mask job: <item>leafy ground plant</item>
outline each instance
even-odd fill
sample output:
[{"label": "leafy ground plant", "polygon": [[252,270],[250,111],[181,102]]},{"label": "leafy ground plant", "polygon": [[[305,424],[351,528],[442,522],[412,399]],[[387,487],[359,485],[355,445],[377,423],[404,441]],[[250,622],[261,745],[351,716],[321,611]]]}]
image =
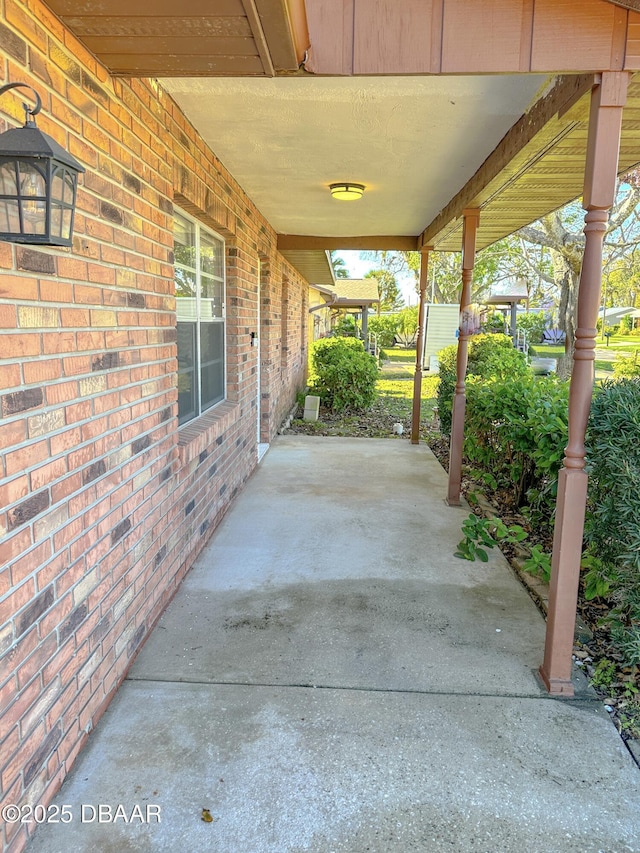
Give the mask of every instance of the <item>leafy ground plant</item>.
[{"label": "leafy ground plant", "polygon": [[487,548],[491,549],[499,542],[506,544],[520,543],[527,538],[527,532],[519,525],[505,525],[499,518],[481,518],[472,513],[463,521],[462,528],[463,538],[458,544],[455,556],[472,561],[478,559],[483,562],[488,562]]},{"label": "leafy ground plant", "polygon": [[540,545],[536,544],[531,547],[529,557],[523,562],[523,569],[529,573],[540,577],[548,584],[551,574],[551,558],[549,554],[544,551]]}]

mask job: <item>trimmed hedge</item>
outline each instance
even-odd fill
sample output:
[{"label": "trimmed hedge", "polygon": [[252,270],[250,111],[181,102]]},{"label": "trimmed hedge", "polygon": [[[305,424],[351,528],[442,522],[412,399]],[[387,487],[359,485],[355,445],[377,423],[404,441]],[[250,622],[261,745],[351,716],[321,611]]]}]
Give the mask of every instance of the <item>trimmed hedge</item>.
[{"label": "trimmed hedge", "polygon": [[311,393],[319,395],[322,405],[335,411],[342,411],[346,409],[360,410],[365,409],[373,403],[375,398],[375,385],[378,374],[378,369],[375,358],[364,351],[364,343],[356,338],[338,337],[318,340],[312,346],[312,356]]},{"label": "trimmed hedge", "polygon": [[[485,379],[502,379],[524,377],[530,374],[525,355],[515,349],[511,338],[503,334],[478,334],[469,339],[468,354],[467,377],[475,376]],[[457,343],[444,348],[438,354],[439,366],[438,407],[442,433],[450,434],[452,406],[456,380]]]}]

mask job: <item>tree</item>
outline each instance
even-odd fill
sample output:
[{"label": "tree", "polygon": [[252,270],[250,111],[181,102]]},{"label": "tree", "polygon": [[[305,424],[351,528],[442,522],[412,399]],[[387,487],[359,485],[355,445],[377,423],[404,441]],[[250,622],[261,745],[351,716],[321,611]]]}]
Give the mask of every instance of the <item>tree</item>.
[{"label": "tree", "polygon": [[404,300],[394,274],[387,270],[382,269],[373,270],[365,274],[365,278],[375,278],[379,284],[380,306],[380,310],[386,312],[398,312],[404,305]]},{"label": "tree", "polygon": [[[562,209],[549,214],[537,222],[520,230],[518,234],[525,242],[549,250],[552,267],[552,278],[557,290],[559,325],[566,335],[564,363],[558,367],[567,376],[570,372],[573,355],[574,339],[577,322],[577,305],[579,280],[585,243],[583,228],[584,211],[575,202]],[[640,230],[636,208],[640,200],[640,190],[634,177],[628,177],[632,182],[626,182],[621,185],[610,215],[609,225],[604,247],[604,267],[605,271],[634,249],[640,241]]]},{"label": "tree", "polygon": [[335,251],[331,251],[331,259],[334,275],[337,278],[345,279],[350,277],[344,259],[337,255]]},{"label": "tree", "polygon": [[613,263],[605,273],[605,289],[606,307],[623,306],[637,307],[640,295],[640,249],[636,246],[632,251]]},{"label": "tree", "polygon": [[[462,276],[461,253],[447,252],[432,252],[429,257],[427,292],[427,299],[440,304],[453,304],[459,301]],[[477,255],[474,271],[474,299],[478,301],[487,293],[494,282],[508,275],[500,266],[508,253],[503,240]],[[415,289],[418,294],[421,259],[421,253],[416,251],[381,251],[379,252],[362,252],[360,258],[377,261],[382,269],[394,275],[409,274],[413,277]]]}]

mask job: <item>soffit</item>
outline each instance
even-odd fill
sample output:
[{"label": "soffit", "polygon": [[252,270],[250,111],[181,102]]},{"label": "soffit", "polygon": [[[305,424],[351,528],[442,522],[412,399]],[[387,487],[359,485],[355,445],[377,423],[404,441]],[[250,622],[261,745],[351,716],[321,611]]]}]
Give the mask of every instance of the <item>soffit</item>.
[{"label": "soffit", "polygon": [[48,6],[86,47],[116,76],[199,75],[272,75],[278,72],[297,70],[308,44],[303,0],[185,0],[177,5],[171,0],[83,0],[46,0]]},{"label": "soffit", "polygon": [[[583,188],[588,130],[590,95],[587,91],[567,110],[555,114],[527,144],[523,146],[495,176],[483,175],[486,164],[451,202],[446,210],[426,228],[420,242],[443,251],[459,251],[462,239],[462,213],[465,208],[480,208],[480,220],[477,235],[477,248],[481,249],[580,196]],[[619,162],[620,176],[636,167],[640,161],[640,74],[632,76],[623,117]]]},{"label": "soffit", "polygon": [[333,287],[335,280],[331,264],[327,252],[322,250],[288,250],[281,253],[302,276],[308,282],[316,285]]}]

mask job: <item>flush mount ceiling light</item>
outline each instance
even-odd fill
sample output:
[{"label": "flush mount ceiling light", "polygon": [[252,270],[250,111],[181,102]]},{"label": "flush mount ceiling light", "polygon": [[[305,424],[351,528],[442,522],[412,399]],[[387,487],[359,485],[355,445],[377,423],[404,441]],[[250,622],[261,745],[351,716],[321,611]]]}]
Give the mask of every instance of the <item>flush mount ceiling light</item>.
[{"label": "flush mount ceiling light", "polygon": [[34,108],[24,104],[25,127],[10,129],[0,135],[0,240],[11,242],[71,247],[78,175],[86,169],[52,138],[38,129],[34,118],[41,110],[41,98],[32,87],[24,83],[10,83],[0,87],[0,95],[14,88],[30,89],[35,102]]},{"label": "flush mount ceiling light", "polygon": [[330,191],[333,198],[341,200],[355,200],[361,198],[365,190],[365,186],[361,184],[348,182],[330,184]]}]

